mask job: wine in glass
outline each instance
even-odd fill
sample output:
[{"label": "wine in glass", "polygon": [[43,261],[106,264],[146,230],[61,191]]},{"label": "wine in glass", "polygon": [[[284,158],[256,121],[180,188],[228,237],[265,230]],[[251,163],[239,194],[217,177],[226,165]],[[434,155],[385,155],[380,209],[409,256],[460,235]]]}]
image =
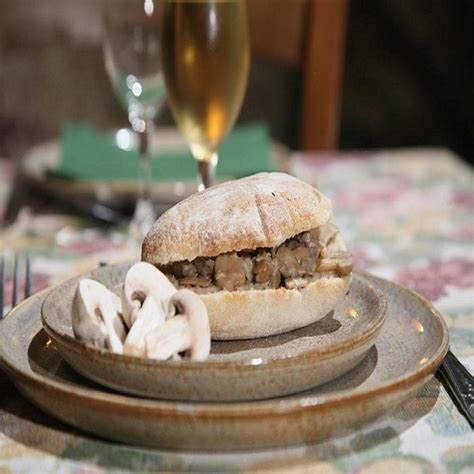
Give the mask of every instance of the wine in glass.
[{"label": "wine in glass", "polygon": [[163,67],[168,95],[168,101],[175,120],[181,132],[184,136],[198,165],[201,181],[200,190],[211,185],[218,159],[218,147],[233,126],[239,112],[245,92],[249,69],[250,51],[246,5],[246,0],[164,0],[162,35]]},{"label": "wine in glass", "polygon": [[150,191],[152,176],[149,149],[149,141],[153,126],[153,120],[164,104],[166,92],[161,64],[160,31],[157,11],[153,0],[129,0],[125,2],[110,0],[105,5],[104,16],[105,36],[103,47],[105,66],[116,96],[127,111],[130,123],[138,138],[139,156],[139,168],[138,191],[134,214],[130,226],[131,233],[138,239],[142,238],[152,226],[156,218]]}]

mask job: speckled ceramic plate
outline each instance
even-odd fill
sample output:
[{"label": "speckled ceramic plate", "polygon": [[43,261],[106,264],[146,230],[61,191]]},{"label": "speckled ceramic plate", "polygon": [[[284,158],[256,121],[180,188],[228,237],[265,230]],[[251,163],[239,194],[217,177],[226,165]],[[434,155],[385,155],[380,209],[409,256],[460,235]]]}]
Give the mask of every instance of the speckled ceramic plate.
[{"label": "speckled ceramic plate", "polygon": [[[361,361],[375,341],[384,321],[386,310],[386,302],[382,294],[364,279],[355,274],[349,293],[337,308],[321,320],[307,327],[276,336],[242,341],[212,342],[210,359],[203,362],[177,361],[159,361],[121,355],[99,350],[74,338],[71,323],[71,306],[78,282],[83,276],[75,278],[53,289],[47,297],[42,309],[43,324],[64,359],[81,374],[108,387],[127,393],[152,398],[192,401],[231,401],[264,399],[303,391],[331,380],[354,368]],[[113,289],[120,288],[130,264],[120,264],[100,268],[88,275]]]},{"label": "speckled ceramic plate", "polygon": [[43,410],[65,422],[90,433],[125,443],[176,449],[255,449],[307,443],[338,434],[359,426],[394,408],[413,394],[429,380],[441,362],[448,348],[448,332],[442,317],[428,302],[410,291],[385,280],[369,277],[382,290],[388,301],[387,318],[376,344],[360,364],[352,371],[336,380],[301,394],[263,401],[231,403],[187,403],[136,398],[112,393],[81,377],[66,364],[42,328],[39,313],[46,293],[38,294],[20,305],[0,324],[0,364],[25,396]]}]

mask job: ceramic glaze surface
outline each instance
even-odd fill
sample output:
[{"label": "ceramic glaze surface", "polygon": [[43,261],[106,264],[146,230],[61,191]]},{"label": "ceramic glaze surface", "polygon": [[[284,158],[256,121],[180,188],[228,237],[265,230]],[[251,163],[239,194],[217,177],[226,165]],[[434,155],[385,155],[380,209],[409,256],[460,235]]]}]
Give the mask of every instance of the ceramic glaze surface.
[{"label": "ceramic glaze surface", "polygon": [[42,329],[39,314],[45,295],[40,293],[17,307],[0,326],[0,362],[23,394],[43,410],[78,428],[114,440],[141,445],[183,449],[228,449],[265,448],[310,442],[338,434],[359,426],[392,409],[417,391],[432,375],[440,363],[449,346],[447,329],[440,314],[421,297],[391,282],[368,276],[383,292],[388,301],[387,318],[376,344],[356,368],[338,379],[303,393],[269,400],[233,403],[189,403],[143,399],[115,394],[76,374],[63,360],[52,342]]},{"label": "ceramic glaze surface", "polygon": [[[386,302],[382,294],[364,278],[354,275],[350,291],[336,309],[321,320],[309,326],[276,336],[251,340],[212,342],[210,359],[204,362],[174,361],[155,361],[115,354],[93,348],[74,338],[71,323],[71,309],[74,293],[81,277],[75,278],[53,289],[47,297],[42,309],[42,315],[45,328],[66,361],[81,374],[97,382],[120,391],[149,398],[204,401],[230,401],[263,399],[300,392],[332,380],[352,369],[362,360],[374,343],[385,320]],[[101,268],[86,276],[96,279],[110,288],[118,289],[124,280],[129,264],[120,264]]]}]

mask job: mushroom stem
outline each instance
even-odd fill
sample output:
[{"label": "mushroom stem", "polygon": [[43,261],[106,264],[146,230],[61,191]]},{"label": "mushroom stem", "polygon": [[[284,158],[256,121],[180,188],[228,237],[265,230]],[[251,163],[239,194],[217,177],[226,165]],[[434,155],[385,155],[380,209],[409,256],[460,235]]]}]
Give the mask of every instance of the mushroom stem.
[{"label": "mushroom stem", "polygon": [[126,338],[123,349],[123,353],[127,355],[141,356],[145,356],[145,339],[146,335],[164,323],[165,319],[165,315],[160,305],[151,297],[147,297],[144,302],[141,308],[137,313],[137,317]]},{"label": "mushroom stem", "polygon": [[176,358],[179,353],[186,352],[190,360],[199,361],[207,359],[210,352],[210,330],[207,309],[198,295],[189,290],[179,290],[171,297],[168,314],[168,319],[160,326],[146,336],[145,352],[148,357],[162,360],[166,360],[172,357]]},{"label": "mushroom stem", "polygon": [[146,336],[145,340],[146,350],[146,356],[150,358],[161,360],[167,360],[183,352],[187,351],[192,344],[192,334],[186,317],[182,316],[176,316],[166,321],[163,325],[158,327]]}]

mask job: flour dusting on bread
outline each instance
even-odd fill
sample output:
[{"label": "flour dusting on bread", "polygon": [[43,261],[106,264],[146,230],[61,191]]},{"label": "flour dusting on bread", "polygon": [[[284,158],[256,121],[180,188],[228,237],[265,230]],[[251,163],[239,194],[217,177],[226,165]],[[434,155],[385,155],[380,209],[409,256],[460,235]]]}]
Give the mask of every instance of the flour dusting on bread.
[{"label": "flour dusting on bread", "polygon": [[249,177],[224,183],[195,194],[174,206],[159,218],[145,239],[142,248],[142,259],[151,263],[162,265],[175,261],[192,260],[199,256],[212,257],[226,252],[277,246],[287,239],[304,231],[324,224],[332,218],[332,209],[330,201],[318,191],[310,185],[283,173],[260,173]]}]

